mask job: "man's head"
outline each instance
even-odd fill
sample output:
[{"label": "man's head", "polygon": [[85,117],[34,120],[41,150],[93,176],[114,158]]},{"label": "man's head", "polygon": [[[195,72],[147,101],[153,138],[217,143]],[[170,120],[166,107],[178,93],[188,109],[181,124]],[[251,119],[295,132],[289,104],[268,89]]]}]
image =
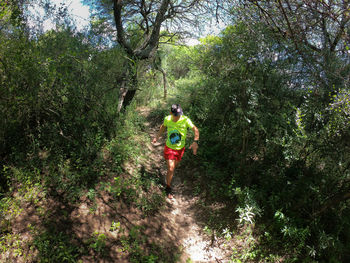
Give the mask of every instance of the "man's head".
[{"label": "man's head", "polygon": [[171,114],[176,117],[179,116],[181,116],[183,113],[181,106],[178,104],[173,104],[171,107]]}]

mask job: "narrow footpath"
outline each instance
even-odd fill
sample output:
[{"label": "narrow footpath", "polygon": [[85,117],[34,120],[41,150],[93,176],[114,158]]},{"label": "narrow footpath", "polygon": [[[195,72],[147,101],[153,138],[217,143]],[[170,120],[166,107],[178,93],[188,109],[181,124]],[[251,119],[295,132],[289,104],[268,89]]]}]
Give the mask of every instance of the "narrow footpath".
[{"label": "narrow footpath", "polygon": [[[173,200],[167,199],[166,209],[160,212],[160,216],[166,220],[163,231],[169,235],[175,235],[173,240],[177,240],[176,245],[182,248],[183,253],[179,262],[229,262],[230,254],[232,254],[232,250],[229,246],[224,244],[226,240],[217,238],[214,234],[208,235],[204,230],[205,226],[200,224],[197,219],[202,215],[198,208],[199,197],[193,194],[194,190],[190,185],[186,176],[187,170],[180,164],[176,171],[172,183],[175,195]],[[152,164],[149,164],[150,169],[158,169],[165,183],[166,165],[163,155],[163,151],[165,140],[164,138],[158,143],[149,147]],[[158,132],[161,123],[154,123],[150,120],[145,124],[149,131],[150,141]],[[149,109],[141,109],[141,114],[147,117],[149,113]],[[192,156],[192,151],[188,150],[184,153]]]}]

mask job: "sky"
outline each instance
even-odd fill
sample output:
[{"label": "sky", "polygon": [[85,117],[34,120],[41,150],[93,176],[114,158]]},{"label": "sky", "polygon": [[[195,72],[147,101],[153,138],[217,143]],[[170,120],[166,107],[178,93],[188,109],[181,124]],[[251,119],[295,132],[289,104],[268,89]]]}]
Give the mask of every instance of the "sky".
[{"label": "sky", "polygon": [[64,3],[68,6],[68,10],[70,11],[74,18],[77,22],[78,28],[81,27],[83,27],[89,24],[89,14],[90,16],[89,7],[87,6],[82,4],[80,0],[52,0],[53,3],[57,4]]},{"label": "sky", "polygon": [[[69,14],[70,13],[73,17],[73,18],[76,22],[77,28],[78,30],[82,30],[85,26],[89,25],[89,14],[90,16],[89,7],[87,6],[82,4],[80,0],[52,0],[50,1],[58,7],[62,5],[63,4],[68,7]],[[47,30],[53,27],[52,23],[50,21],[46,21],[44,25],[44,30]]]}]

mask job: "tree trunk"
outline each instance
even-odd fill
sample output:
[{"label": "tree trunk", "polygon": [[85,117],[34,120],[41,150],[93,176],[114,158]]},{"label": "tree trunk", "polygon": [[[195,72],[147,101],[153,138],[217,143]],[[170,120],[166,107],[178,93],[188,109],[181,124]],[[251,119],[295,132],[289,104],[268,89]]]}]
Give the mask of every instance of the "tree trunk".
[{"label": "tree trunk", "polygon": [[120,112],[126,109],[126,107],[130,105],[136,93],[136,89],[120,88],[120,92],[119,95],[117,111]]},{"label": "tree trunk", "polygon": [[123,107],[124,100],[128,91],[127,87],[126,86],[126,81],[123,81],[121,84],[120,91],[119,89],[118,105],[117,109],[118,113],[120,112]]},{"label": "tree trunk", "polygon": [[130,105],[136,93],[137,87],[137,73],[134,67],[136,67],[130,62],[129,62],[126,67],[127,67],[123,78],[120,84],[118,103],[117,111],[119,112],[126,109],[127,106]]},{"label": "tree trunk", "polygon": [[131,104],[136,93],[136,89],[129,89],[126,94],[124,98],[123,104],[122,105],[122,109],[124,109]]},{"label": "tree trunk", "polygon": [[162,74],[163,78],[163,82],[164,96],[164,100],[166,100],[167,96],[167,79],[165,70],[162,68],[159,69],[159,70]]}]

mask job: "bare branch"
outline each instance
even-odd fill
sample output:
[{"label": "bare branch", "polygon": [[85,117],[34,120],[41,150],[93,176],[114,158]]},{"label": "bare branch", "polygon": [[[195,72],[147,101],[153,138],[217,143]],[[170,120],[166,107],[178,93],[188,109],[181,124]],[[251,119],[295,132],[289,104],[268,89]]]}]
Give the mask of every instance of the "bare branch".
[{"label": "bare branch", "polygon": [[146,38],[141,46],[136,50],[135,51],[135,55],[141,59],[149,58],[149,57],[153,56],[154,52],[155,52],[158,45],[160,30],[162,23],[166,18],[165,14],[167,12],[170,1],[171,0],[162,0],[162,2],[160,6],[153,25],[152,32],[149,38]]},{"label": "bare branch", "polygon": [[273,25],[274,29],[275,27],[279,33],[283,36],[287,35],[286,34],[286,32],[281,29],[277,24],[270,13],[265,10],[261,5],[259,5],[258,1],[254,1],[254,3],[253,4],[262,12],[265,17],[266,19],[267,17],[267,21],[271,21]]},{"label": "bare branch", "polygon": [[297,50],[299,51],[299,49],[298,42],[297,42],[293,31],[291,27],[290,22],[281,2],[281,0],[278,0],[279,5],[282,11],[282,13],[287,23],[288,29],[291,35],[293,41]]},{"label": "bare branch", "polygon": [[114,16],[117,30],[117,39],[119,44],[123,47],[124,47],[126,51],[129,55],[133,56],[133,51],[130,46],[126,41],[125,37],[125,33],[122,22],[122,11],[123,3],[122,5],[123,0],[114,0],[114,4],[113,8],[114,12]]}]

